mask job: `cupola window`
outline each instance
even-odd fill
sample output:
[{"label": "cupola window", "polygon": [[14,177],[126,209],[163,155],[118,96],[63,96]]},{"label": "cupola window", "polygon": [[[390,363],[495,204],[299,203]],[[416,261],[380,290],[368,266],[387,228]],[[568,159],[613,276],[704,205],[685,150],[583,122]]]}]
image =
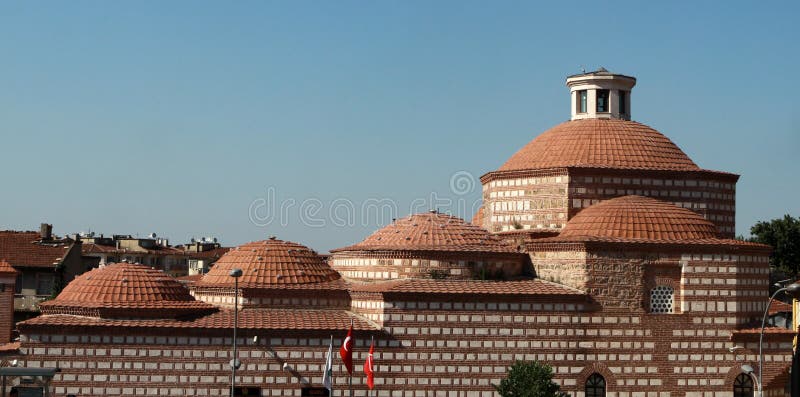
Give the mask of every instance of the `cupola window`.
[{"label": "cupola window", "polygon": [[600,90],[596,90],[596,112],[600,113],[604,113],[609,112],[609,90],[602,89]]},{"label": "cupola window", "polygon": [[672,287],[664,285],[660,285],[653,288],[650,295],[650,313],[673,313],[674,299],[674,290]]},{"label": "cupola window", "polygon": [[618,93],[619,105],[619,113],[622,114],[627,114],[627,92],[622,90],[621,89]]},{"label": "cupola window", "polygon": [[588,104],[588,99],[587,90],[581,90],[577,92],[577,101],[576,105],[578,114],[579,113],[585,113],[588,111],[587,102]]}]

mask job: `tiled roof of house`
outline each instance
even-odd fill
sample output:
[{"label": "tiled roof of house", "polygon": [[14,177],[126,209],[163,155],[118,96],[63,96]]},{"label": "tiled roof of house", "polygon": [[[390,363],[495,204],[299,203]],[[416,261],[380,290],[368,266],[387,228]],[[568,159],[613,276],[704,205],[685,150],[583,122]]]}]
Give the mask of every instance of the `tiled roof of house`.
[{"label": "tiled roof of house", "polygon": [[60,294],[53,300],[42,303],[40,307],[44,314],[73,314],[94,315],[103,317],[122,315],[126,317],[174,317],[213,311],[213,306],[196,300],[190,294],[179,282],[163,272],[140,264],[122,263],[114,263],[90,271],[78,276],[64,288]]},{"label": "tiled roof of house", "polygon": [[358,292],[404,293],[450,294],[503,295],[562,295],[585,296],[582,291],[561,285],[538,279],[511,281],[454,280],[418,279],[404,279],[392,281],[352,284],[351,291]]},{"label": "tiled roof of house", "polygon": [[633,239],[660,240],[679,240],[712,239],[717,237],[717,229],[715,225],[698,214],[688,209],[681,208],[671,203],[647,197],[637,196],[624,196],[602,201],[581,211],[566,224],[559,237],[599,237]]},{"label": "tiled roof of house", "polygon": [[11,266],[8,262],[4,260],[0,260],[0,273],[8,273],[15,274],[19,272]]},{"label": "tiled roof of house", "polygon": [[221,247],[215,248],[210,250],[197,252],[188,251],[184,251],[185,255],[190,258],[220,258],[232,249],[231,247]]},{"label": "tiled roof of house", "polygon": [[99,253],[106,254],[127,254],[134,255],[138,254],[145,255],[184,255],[184,251],[174,247],[161,247],[150,249],[141,248],[135,250],[131,249],[119,248],[115,246],[90,243],[84,243],[82,246],[82,254],[95,254]]},{"label": "tiled roof of house", "polygon": [[[350,325],[352,320],[354,330],[377,330],[371,324],[357,316],[345,310],[281,309],[257,309],[245,309],[239,311],[238,330],[259,330],[270,329],[293,330],[346,330]],[[164,319],[152,320],[129,320],[123,319],[113,320],[71,315],[44,315],[19,323],[21,329],[31,326],[42,326],[81,327],[85,326],[100,327],[133,327],[154,329],[159,328],[190,328],[199,330],[208,329],[221,329],[228,330],[232,328],[234,320],[234,312],[230,310],[223,310],[206,316],[185,320]]]},{"label": "tiled roof of house", "polygon": [[539,135],[516,153],[504,164],[500,167],[498,171],[541,169],[563,167],[588,167],[669,170],[699,170],[698,166],[677,146],[668,138],[659,132],[643,124],[637,122],[615,119],[583,119],[564,122]]},{"label": "tiled roof of house", "polygon": [[198,287],[234,287],[234,278],[229,275],[230,271],[234,269],[242,269],[242,275],[238,281],[240,288],[270,288],[285,285],[312,284],[330,282],[340,279],[339,274],[330,267],[318,254],[307,247],[296,243],[280,240],[273,237],[267,240],[248,243],[232,249],[221,257],[201,280],[194,284]]},{"label": "tiled roof of house", "polygon": [[334,250],[330,252],[355,251],[433,251],[507,253],[516,253],[515,249],[503,240],[477,225],[470,224],[462,219],[449,215],[433,211],[425,213],[420,213],[399,219],[380,229],[361,242],[350,246]]},{"label": "tiled roof of house", "polygon": [[72,244],[62,240],[54,240],[51,242],[41,242],[41,240],[39,232],[7,231],[0,231],[0,260],[4,260],[16,267],[52,267],[62,261]]}]

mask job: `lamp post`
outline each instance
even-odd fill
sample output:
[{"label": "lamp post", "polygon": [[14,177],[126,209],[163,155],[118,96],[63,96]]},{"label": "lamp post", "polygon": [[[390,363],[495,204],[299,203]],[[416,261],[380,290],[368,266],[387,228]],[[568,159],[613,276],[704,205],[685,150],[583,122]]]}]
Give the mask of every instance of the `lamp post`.
[{"label": "lamp post", "polygon": [[[769,299],[763,314],[759,338],[759,355],[757,383],[759,397],[763,397],[762,383],[763,377],[763,339],[767,316],[772,302],[777,295],[783,291],[795,299],[800,299],[800,283],[793,283],[786,287],[778,289]],[[750,375],[753,374],[753,367],[746,364],[742,366],[742,370]]]},{"label": "lamp post", "polygon": [[235,381],[236,371],[239,367],[241,363],[238,359],[237,350],[237,339],[238,317],[238,279],[242,274],[242,269],[235,268],[230,271],[229,275],[234,278],[235,287],[234,290],[234,320],[233,333],[232,354],[232,358],[230,364],[232,372],[231,379],[231,387],[230,396],[233,397],[235,394]]}]

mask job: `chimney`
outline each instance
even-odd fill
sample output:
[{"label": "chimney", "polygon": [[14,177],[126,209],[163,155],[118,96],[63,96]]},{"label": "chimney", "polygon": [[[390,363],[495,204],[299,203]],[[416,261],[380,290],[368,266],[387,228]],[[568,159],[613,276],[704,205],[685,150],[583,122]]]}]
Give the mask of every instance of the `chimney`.
[{"label": "chimney", "polygon": [[40,226],[40,234],[41,240],[46,241],[51,240],[52,238],[52,224],[42,223]]}]

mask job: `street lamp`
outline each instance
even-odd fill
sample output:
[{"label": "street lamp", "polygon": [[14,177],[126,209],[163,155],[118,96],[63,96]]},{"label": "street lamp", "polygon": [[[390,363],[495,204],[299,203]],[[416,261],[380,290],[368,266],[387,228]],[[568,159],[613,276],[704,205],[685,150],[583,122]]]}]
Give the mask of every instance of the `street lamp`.
[{"label": "street lamp", "polygon": [[230,363],[232,372],[231,379],[231,387],[230,396],[233,397],[235,394],[235,382],[236,370],[240,367],[241,363],[238,359],[237,350],[237,339],[238,317],[238,279],[242,274],[242,269],[235,268],[230,271],[229,275],[234,278],[235,287],[234,290],[234,322],[233,333],[232,356]]},{"label": "street lamp", "polygon": [[[763,314],[759,338],[759,361],[758,367],[759,367],[757,380],[758,394],[759,397],[763,397],[762,385],[763,365],[763,341],[764,331],[769,310],[772,302],[777,295],[783,291],[795,299],[800,299],[800,283],[794,283],[779,289],[770,297]],[[754,373],[752,366],[746,364],[742,366],[742,370],[749,375]]]}]

